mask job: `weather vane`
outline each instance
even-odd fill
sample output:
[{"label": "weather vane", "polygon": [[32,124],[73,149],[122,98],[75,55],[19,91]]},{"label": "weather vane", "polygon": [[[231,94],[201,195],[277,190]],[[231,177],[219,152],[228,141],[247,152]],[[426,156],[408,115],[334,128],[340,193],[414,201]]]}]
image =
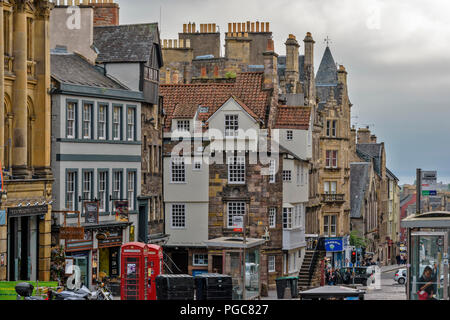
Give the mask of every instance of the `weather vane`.
[{"label": "weather vane", "polygon": [[332,43],[331,39],[330,39],[328,35],[324,40],[324,41],[327,45],[327,48],[331,42]]}]

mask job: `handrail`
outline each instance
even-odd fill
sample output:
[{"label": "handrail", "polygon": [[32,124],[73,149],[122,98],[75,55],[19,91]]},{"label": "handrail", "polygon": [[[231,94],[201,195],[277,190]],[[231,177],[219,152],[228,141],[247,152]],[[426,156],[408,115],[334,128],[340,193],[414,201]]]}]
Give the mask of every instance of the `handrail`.
[{"label": "handrail", "polygon": [[319,238],[314,248],[313,256],[310,263],[308,270],[309,275],[308,278],[308,285],[310,285],[317,262],[318,255],[319,249],[322,249],[323,247],[323,238]]}]

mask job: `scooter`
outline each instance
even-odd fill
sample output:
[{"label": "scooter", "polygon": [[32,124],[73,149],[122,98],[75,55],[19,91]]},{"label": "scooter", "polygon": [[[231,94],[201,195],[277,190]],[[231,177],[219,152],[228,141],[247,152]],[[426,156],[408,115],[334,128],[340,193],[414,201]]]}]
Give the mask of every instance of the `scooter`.
[{"label": "scooter", "polygon": [[64,290],[60,292],[56,292],[52,290],[49,290],[48,296],[50,301],[51,300],[96,300],[94,299],[93,298],[93,294],[88,288],[83,285],[80,289],[74,290]]},{"label": "scooter", "polygon": [[46,300],[45,298],[38,296],[32,296],[32,293],[34,289],[33,285],[29,283],[23,282],[24,283],[19,283],[15,286],[15,290],[18,295],[17,298],[19,300],[23,300],[21,299],[23,296],[24,300]]}]

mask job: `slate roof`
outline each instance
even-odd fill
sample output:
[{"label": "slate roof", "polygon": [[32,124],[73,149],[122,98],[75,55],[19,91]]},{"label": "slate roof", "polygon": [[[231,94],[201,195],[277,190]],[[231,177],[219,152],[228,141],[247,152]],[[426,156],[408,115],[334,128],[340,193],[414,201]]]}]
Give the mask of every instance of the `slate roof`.
[{"label": "slate roof", "polygon": [[148,24],[140,24],[113,26],[104,26],[94,27],[94,45],[100,52],[97,59],[97,63],[120,62],[146,62],[150,60],[151,51],[153,46],[153,43],[158,41],[158,23],[150,23]]},{"label": "slate roof", "polygon": [[329,47],[327,45],[318,70],[315,79],[316,81],[316,85],[327,84],[337,84],[338,81],[336,64],[332,55]]},{"label": "slate roof", "polygon": [[160,86],[160,94],[164,100],[165,123],[164,130],[170,133],[171,124],[174,114],[175,107],[180,104],[194,104],[208,107],[208,111],[199,115],[199,121],[205,121],[225,103],[230,97],[234,96],[249,108],[259,119],[264,120],[266,115],[266,109],[269,103],[270,91],[263,90],[263,72],[247,72],[245,73],[238,73],[235,82],[227,83],[208,83],[186,84],[169,84]]},{"label": "slate roof", "polygon": [[308,130],[310,121],[311,113],[311,108],[302,106],[280,106],[278,109],[278,114],[275,126],[275,128],[284,129],[291,129]]},{"label": "slate roof", "polygon": [[350,216],[352,218],[360,218],[362,217],[361,213],[365,194],[366,190],[368,190],[370,181],[369,180],[369,175],[370,163],[364,162],[360,162],[356,163],[350,163],[350,205],[351,209]]},{"label": "slate roof", "polygon": [[381,142],[380,144],[370,143],[372,144],[357,144],[356,147],[357,154],[361,159],[365,161],[370,162],[374,159],[374,169],[376,173],[380,176],[381,176],[381,158],[382,146]]},{"label": "slate roof", "polygon": [[[285,76],[286,64],[286,56],[284,55],[280,55],[277,60],[278,66],[278,73],[279,77],[283,77]],[[302,83],[305,77],[304,70],[304,61],[305,59],[304,55],[299,55],[298,59],[299,63],[299,81]]]},{"label": "slate roof", "polygon": [[71,53],[51,53],[51,73],[53,78],[59,82],[67,84],[89,86],[103,88],[122,89],[127,90],[129,89],[118,82],[108,77],[101,72],[99,68],[93,65],[77,54]]},{"label": "slate roof", "polygon": [[388,176],[392,179],[397,180],[395,181],[399,181],[399,179],[395,176],[393,172],[387,168],[386,167],[386,172]]}]

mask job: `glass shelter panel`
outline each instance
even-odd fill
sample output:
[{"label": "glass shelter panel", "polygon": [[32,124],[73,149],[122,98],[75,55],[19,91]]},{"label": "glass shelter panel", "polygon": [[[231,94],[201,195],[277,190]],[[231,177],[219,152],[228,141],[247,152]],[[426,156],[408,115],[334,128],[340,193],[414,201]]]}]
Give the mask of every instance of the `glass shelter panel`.
[{"label": "glass shelter panel", "polygon": [[445,233],[435,232],[412,232],[410,239],[411,243],[410,248],[411,262],[409,276],[409,295],[411,300],[441,300],[448,297],[447,293],[444,296],[444,287],[448,288],[448,268],[445,260],[448,259],[448,250],[447,237]]}]

